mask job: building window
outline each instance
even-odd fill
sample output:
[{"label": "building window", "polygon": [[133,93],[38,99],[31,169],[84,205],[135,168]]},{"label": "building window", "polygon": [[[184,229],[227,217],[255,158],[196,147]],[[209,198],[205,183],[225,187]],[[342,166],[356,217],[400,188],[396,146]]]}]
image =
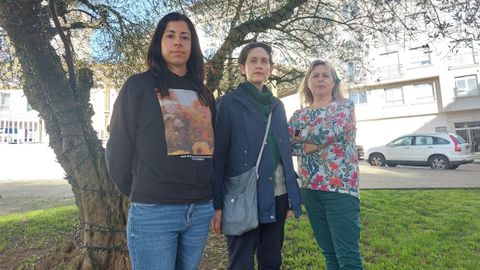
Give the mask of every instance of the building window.
[{"label": "building window", "polygon": [[350,92],[349,95],[349,99],[353,101],[353,103],[358,105],[359,104],[366,104],[367,102],[367,95],[365,91],[361,91],[363,92]]},{"label": "building window", "polygon": [[359,61],[352,60],[352,61],[347,62],[346,69],[346,79],[350,82],[360,82],[365,81],[366,77],[366,73],[365,73],[361,64]]},{"label": "building window", "polygon": [[455,93],[456,97],[470,96],[475,95],[479,95],[480,93],[478,86],[477,76],[475,75],[469,75],[467,76],[455,77]]},{"label": "building window", "polygon": [[386,103],[389,105],[400,105],[404,104],[404,100],[403,89],[402,87],[399,87],[395,88],[385,89],[385,91]]},{"label": "building window", "polygon": [[431,65],[431,59],[430,55],[431,51],[428,45],[429,44],[422,46],[410,49],[411,57],[411,65],[417,67],[425,66],[427,65]]},{"label": "building window", "polygon": [[347,72],[348,80],[350,81],[354,81],[355,77],[355,64],[352,62],[348,62],[347,65]]},{"label": "building window", "polygon": [[10,104],[10,93],[0,93],[0,111],[4,111],[9,110]]},{"label": "building window", "polygon": [[448,63],[450,68],[460,67],[465,66],[471,65],[477,63],[476,54],[475,50],[474,49],[473,44],[471,41],[460,45],[459,44],[457,48],[453,49],[452,56],[451,54],[448,58]]},{"label": "building window", "polygon": [[379,77],[380,78],[396,77],[402,75],[402,70],[401,72],[402,65],[400,65],[398,50],[394,52],[389,52],[380,55],[380,59],[379,63],[382,65],[376,69]]},{"label": "building window", "polygon": [[434,101],[436,100],[434,88],[432,83],[425,83],[423,84],[418,84],[414,85],[415,91],[415,95],[416,99],[419,103],[423,102],[427,102]]}]

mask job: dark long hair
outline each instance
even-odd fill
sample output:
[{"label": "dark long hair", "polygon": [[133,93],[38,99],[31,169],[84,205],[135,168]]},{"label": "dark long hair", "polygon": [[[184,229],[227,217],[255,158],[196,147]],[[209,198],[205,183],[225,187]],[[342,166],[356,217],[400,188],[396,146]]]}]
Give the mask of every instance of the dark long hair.
[{"label": "dark long hair", "polygon": [[199,95],[202,104],[209,106],[213,103],[213,98],[211,93],[204,83],[205,75],[203,57],[197,33],[193,24],[189,18],[185,15],[177,12],[173,12],[164,16],[157,25],[148,50],[146,62],[148,69],[157,77],[159,85],[158,86],[161,96],[169,96],[166,77],[167,78],[169,71],[166,63],[162,56],[161,47],[161,40],[166,28],[167,24],[172,21],[183,21],[187,24],[191,34],[191,52],[190,57],[187,62],[187,70],[186,77],[192,80],[195,90]]}]

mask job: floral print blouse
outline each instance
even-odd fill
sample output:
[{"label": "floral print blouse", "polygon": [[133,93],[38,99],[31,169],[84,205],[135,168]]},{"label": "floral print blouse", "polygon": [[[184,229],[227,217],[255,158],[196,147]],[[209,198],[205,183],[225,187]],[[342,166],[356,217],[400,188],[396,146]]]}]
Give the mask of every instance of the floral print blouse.
[{"label": "floral print blouse", "polygon": [[[295,111],[289,122],[289,133],[291,137],[292,154],[298,157],[298,166],[300,182],[300,187],[309,189],[341,193],[359,197],[359,175],[358,158],[355,141],[356,131],[356,126],[353,102],[347,98],[334,101],[327,106],[316,109],[311,109],[303,108]],[[311,154],[305,154],[304,145],[306,142],[315,144],[319,147],[319,151]]]}]

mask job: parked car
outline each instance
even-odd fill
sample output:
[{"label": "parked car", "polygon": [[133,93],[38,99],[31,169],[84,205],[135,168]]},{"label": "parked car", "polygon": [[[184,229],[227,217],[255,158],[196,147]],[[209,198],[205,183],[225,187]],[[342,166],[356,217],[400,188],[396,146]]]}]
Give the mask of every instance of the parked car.
[{"label": "parked car", "polygon": [[376,147],[368,149],[366,157],[370,165],[375,166],[386,166],[394,167],[398,165],[421,166],[429,166],[433,169],[457,169],[460,165],[474,162],[471,152],[470,145],[464,141],[461,137],[455,134],[445,133],[414,133],[399,137],[384,146]]},{"label": "parked car", "polygon": [[361,145],[356,145],[356,147],[358,158],[359,160],[363,160],[364,158],[364,147]]}]

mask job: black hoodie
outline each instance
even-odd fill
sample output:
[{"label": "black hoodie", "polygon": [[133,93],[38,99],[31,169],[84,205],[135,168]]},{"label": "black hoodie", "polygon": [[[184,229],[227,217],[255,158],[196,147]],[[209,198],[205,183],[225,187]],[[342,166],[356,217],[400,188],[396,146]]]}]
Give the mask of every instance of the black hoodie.
[{"label": "black hoodie", "polygon": [[212,196],[213,164],[212,158],[213,152],[213,130],[212,125],[215,114],[215,106],[206,107],[201,104],[191,80],[171,73],[167,81],[167,85],[170,93],[168,97],[161,98],[157,88],[156,77],[148,71],[131,76],[123,86],[115,102],[110,125],[110,136],[106,149],[106,157],[107,167],[110,177],[121,192],[130,198],[131,202],[150,203],[187,203],[202,202],[210,200]]}]

